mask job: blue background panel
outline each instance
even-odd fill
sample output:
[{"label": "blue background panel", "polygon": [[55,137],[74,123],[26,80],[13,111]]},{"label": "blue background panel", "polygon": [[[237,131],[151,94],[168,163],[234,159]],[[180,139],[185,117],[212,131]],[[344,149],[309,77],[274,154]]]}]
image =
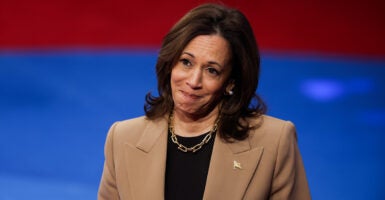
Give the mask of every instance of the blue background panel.
[{"label": "blue background panel", "polygon": [[[115,121],[143,115],[144,95],[150,91],[156,94],[155,65],[157,52],[153,50],[134,51],[121,49],[117,50],[96,51],[71,49],[56,51],[9,52],[1,51],[0,57],[0,199],[14,200],[25,199],[95,199],[103,164],[103,149],[105,137],[110,125]],[[385,163],[383,153],[385,149],[385,64],[384,60],[362,59],[347,57],[326,57],[310,55],[290,55],[271,52],[262,56],[262,72],[259,93],[267,102],[270,115],[293,121],[297,127],[299,144],[305,165],[313,199],[385,199],[385,193],[383,189],[385,185]]]}]

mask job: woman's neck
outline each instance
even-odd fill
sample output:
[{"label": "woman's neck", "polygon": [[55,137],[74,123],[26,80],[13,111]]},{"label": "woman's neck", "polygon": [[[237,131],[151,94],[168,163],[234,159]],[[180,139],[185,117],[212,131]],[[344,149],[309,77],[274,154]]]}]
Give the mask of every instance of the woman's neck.
[{"label": "woman's neck", "polygon": [[186,115],[180,112],[176,111],[174,111],[174,117],[173,121],[175,133],[177,135],[187,137],[192,137],[201,135],[210,131],[213,127],[218,117],[218,108],[216,108],[206,115],[202,117],[195,117],[190,115]]}]

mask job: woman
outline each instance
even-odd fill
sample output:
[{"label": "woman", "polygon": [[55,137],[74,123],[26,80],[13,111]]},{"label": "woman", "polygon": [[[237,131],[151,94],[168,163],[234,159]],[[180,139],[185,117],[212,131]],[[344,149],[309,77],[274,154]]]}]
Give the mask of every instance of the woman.
[{"label": "woman", "polygon": [[302,161],[296,142],[295,128],[292,123],[264,115],[265,107],[262,101],[255,93],[258,84],[259,70],[259,54],[252,30],[245,16],[237,10],[214,4],[204,4],[190,11],[171,29],[164,39],[156,65],[159,96],[147,95],[145,108],[146,116],[115,123],[108,133],[105,149],[105,164],[98,195],[98,199],[215,199],[310,199],[309,191]]}]

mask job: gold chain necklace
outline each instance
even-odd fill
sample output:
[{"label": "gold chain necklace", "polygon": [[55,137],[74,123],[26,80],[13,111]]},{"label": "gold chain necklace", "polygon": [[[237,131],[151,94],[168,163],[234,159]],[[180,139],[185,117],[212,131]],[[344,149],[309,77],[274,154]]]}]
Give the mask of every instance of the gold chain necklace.
[{"label": "gold chain necklace", "polygon": [[208,143],[211,138],[213,133],[215,133],[218,127],[219,117],[218,118],[215,122],[213,127],[210,131],[203,139],[201,142],[191,147],[187,147],[182,144],[179,143],[175,133],[174,130],[174,119],[173,112],[171,112],[169,118],[169,123],[168,123],[170,134],[171,132],[171,138],[172,142],[178,146],[178,149],[184,152],[188,152],[190,151],[194,153],[200,149],[201,149],[204,144]]}]

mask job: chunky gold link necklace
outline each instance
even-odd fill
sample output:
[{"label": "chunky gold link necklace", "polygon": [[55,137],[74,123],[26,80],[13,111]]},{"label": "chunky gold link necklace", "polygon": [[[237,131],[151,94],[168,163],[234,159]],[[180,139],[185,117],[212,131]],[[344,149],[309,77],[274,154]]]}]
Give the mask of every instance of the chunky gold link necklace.
[{"label": "chunky gold link necklace", "polygon": [[203,139],[201,142],[191,147],[187,147],[182,144],[179,143],[176,135],[174,131],[174,119],[173,112],[171,112],[169,118],[169,123],[168,123],[170,134],[171,132],[171,138],[172,142],[178,146],[178,149],[184,152],[188,152],[190,151],[194,153],[200,149],[201,149],[204,144],[208,143],[211,138],[213,133],[215,133],[218,127],[219,117],[218,118],[215,122],[213,127],[210,131]]}]

